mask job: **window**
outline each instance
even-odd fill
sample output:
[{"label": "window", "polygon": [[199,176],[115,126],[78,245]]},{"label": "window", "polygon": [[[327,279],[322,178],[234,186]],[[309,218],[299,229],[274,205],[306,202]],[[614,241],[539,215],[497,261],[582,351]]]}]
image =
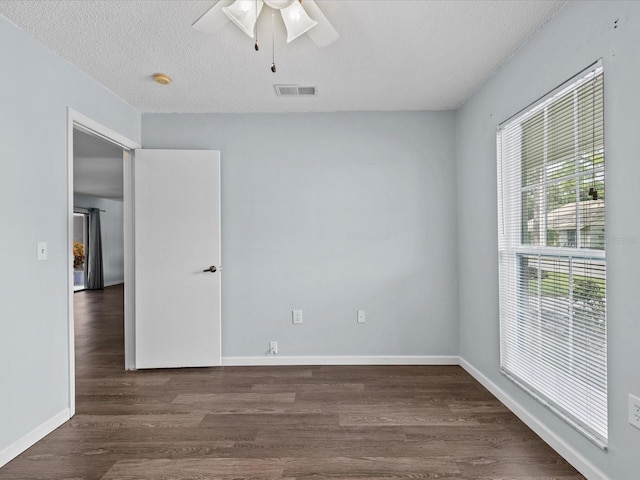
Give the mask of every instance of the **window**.
[{"label": "window", "polygon": [[605,179],[603,75],[599,62],[501,125],[498,130],[498,186],[501,364],[502,372],[530,394],[600,446],[606,448],[607,434],[606,262],[605,257]]}]

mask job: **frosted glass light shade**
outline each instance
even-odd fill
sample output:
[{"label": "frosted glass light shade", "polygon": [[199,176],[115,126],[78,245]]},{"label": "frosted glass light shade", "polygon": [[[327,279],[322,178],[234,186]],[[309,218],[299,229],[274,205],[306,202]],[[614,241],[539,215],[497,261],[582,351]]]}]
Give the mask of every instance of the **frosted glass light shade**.
[{"label": "frosted glass light shade", "polygon": [[287,7],[296,0],[264,0],[267,6],[268,6],[274,9],[279,10]]},{"label": "frosted glass light shade", "polygon": [[287,7],[280,10],[287,32],[287,43],[288,43],[305,33],[318,24],[317,22],[311,19],[298,1],[295,1]]},{"label": "frosted glass light shade", "polygon": [[245,34],[254,39],[254,27],[258,17],[263,7],[263,0],[236,0],[232,5],[221,9]]}]

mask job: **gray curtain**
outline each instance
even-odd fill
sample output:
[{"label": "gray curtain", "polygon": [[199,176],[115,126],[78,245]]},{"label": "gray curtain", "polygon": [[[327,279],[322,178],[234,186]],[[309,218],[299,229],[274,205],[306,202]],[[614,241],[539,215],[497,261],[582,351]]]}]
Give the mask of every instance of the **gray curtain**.
[{"label": "gray curtain", "polygon": [[87,289],[104,289],[103,266],[101,232],[100,217],[100,211],[96,208],[89,208],[89,231],[88,268]]}]

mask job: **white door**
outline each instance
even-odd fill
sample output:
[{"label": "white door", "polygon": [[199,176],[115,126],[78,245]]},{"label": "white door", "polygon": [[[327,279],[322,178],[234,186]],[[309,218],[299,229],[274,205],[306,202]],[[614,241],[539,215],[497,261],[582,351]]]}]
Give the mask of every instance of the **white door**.
[{"label": "white door", "polygon": [[135,368],[160,368],[214,366],[221,364],[220,329],[221,319],[220,236],[220,155],[218,151],[189,150],[142,150],[135,151],[134,168],[135,267]]}]

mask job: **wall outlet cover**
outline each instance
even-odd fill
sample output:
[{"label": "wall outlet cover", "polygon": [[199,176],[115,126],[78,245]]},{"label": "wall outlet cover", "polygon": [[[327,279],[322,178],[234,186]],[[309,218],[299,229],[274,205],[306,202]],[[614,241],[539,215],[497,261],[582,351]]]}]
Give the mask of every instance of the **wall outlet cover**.
[{"label": "wall outlet cover", "polygon": [[302,324],[303,322],[302,314],[302,310],[293,310],[292,313],[292,320],[293,324]]},{"label": "wall outlet cover", "polygon": [[358,310],[357,313],[357,323],[365,323],[366,321],[366,312],[363,310]]},{"label": "wall outlet cover", "polygon": [[276,355],[278,352],[278,342],[276,341],[270,341],[269,344],[269,354],[274,355]]}]

